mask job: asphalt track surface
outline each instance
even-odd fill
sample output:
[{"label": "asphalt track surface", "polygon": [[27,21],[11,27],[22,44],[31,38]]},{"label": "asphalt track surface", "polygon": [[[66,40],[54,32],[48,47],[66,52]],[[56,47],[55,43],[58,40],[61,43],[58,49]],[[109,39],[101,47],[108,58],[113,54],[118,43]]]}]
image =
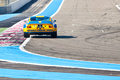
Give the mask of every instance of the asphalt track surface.
[{"label": "asphalt track surface", "polygon": [[[72,47],[70,45],[73,45],[74,48],[76,45],[75,44],[77,44],[77,43],[75,43],[75,44],[73,43],[73,44],[70,44],[70,42],[74,41],[74,42],[76,42],[76,38],[78,38],[77,40],[79,41],[79,38],[78,35],[76,36],[76,33],[79,33],[79,32],[76,32],[75,34],[74,31],[75,31],[74,28],[72,27],[72,31],[71,31],[71,28],[70,29],[66,27],[66,29],[65,30],[63,25],[66,25],[66,26],[69,24],[69,27],[71,26],[74,26],[77,25],[74,23],[71,24],[71,22],[69,20],[68,23],[64,22],[67,21],[68,19],[74,21],[76,19],[74,18],[74,20],[71,19],[76,16],[72,16],[72,15],[74,15],[74,14],[72,14],[70,16],[68,16],[68,13],[72,13],[68,11],[68,13],[66,12],[66,14],[64,14],[64,11],[62,11],[63,9],[65,10],[68,10],[68,9],[64,9],[64,8],[67,8],[67,7],[64,7],[64,5],[63,6],[60,12],[62,11],[62,13],[59,13],[54,17],[57,20],[57,23],[60,27],[58,27],[59,32],[58,33],[59,35],[58,35],[58,39],[56,39],[54,40],[54,39],[50,39],[50,37],[46,37],[46,36],[34,36],[32,37],[31,41],[33,41],[33,40],[39,40],[39,41],[42,41],[42,45],[40,47],[42,46],[42,48],[47,49],[47,47],[43,45],[44,42],[47,43],[49,47],[53,46],[58,48],[58,46],[63,45],[62,47],[64,46],[65,48],[64,49],[61,49],[61,50],[64,50],[65,51],[66,48]],[[18,64],[16,63],[16,64],[15,63],[12,64],[12,63],[9,63],[9,62],[1,62],[1,64],[0,64],[1,66],[0,66],[1,68],[8,68],[8,69],[20,69],[20,70],[48,71],[49,72],[81,73],[81,74],[93,74],[93,75],[108,75],[108,76],[120,76],[119,74],[120,74],[118,71],[117,72],[116,71],[107,71],[107,70],[103,70],[103,71],[100,70],[100,71],[99,70],[80,69],[80,68],[73,68],[72,70],[71,68],[63,68],[63,67],[34,66],[36,65]],[[56,52],[54,54],[51,54],[47,56],[61,57],[60,58],[69,58],[69,59],[76,59],[77,58],[77,60],[84,60],[84,59],[80,59],[76,57],[76,58],[74,58],[75,57],[73,53],[73,58],[69,58],[69,57],[67,57],[67,56],[63,57],[63,55],[60,56],[60,55],[55,56]],[[80,1],[78,0],[78,2],[76,2],[77,0],[74,1],[72,0],[70,1],[65,0],[64,4],[71,4],[66,2],[70,2],[73,3],[73,2],[76,2],[76,3],[80,2]],[[11,79],[11,80],[19,80],[19,79],[11,79],[11,78],[0,78],[1,80],[3,80],[3,79],[8,80],[9,79],[10,80]],[[29,43],[29,44],[27,45],[27,47],[30,47],[28,49],[31,48],[31,46],[35,46]],[[84,28],[82,27],[83,29],[82,30],[83,33],[84,31],[87,32],[87,31],[85,31],[86,29],[84,29],[84,28],[87,28],[87,27],[85,27],[85,24],[84,24]],[[58,16],[58,15],[64,15],[64,19],[63,18],[61,19],[61,16]],[[71,9],[70,5],[69,6],[68,8],[71,9],[70,11],[72,11],[72,9]],[[42,51],[42,50],[40,50],[41,48],[39,48],[39,51],[41,54],[42,52],[40,52],[40,51]],[[51,42],[55,42],[56,43],[56,46],[55,45],[54,43],[53,44]],[[99,59],[97,60],[97,62],[101,62],[101,61],[99,61]],[[81,2],[85,2],[86,3],[87,1],[81,1]],[[106,61],[102,60],[102,62],[106,62]],[[83,44],[82,47],[86,46]],[[71,48],[66,50],[67,51],[67,50],[70,50]],[[43,52],[46,53],[46,50]],[[88,58],[90,55],[87,55]],[[78,45],[80,50],[80,46]],[[116,62],[112,62],[112,63],[116,63]],[[72,16],[70,19],[69,17]],[[85,20],[82,18],[83,21]],[[80,29],[78,28],[79,30],[81,30],[81,28]],[[117,11],[117,9],[114,10]],[[83,17],[83,14],[82,14],[82,17]],[[89,29],[88,29],[88,32],[89,32]],[[86,34],[89,34],[89,33],[86,33]],[[33,52],[34,50],[30,52]],[[74,50],[71,50],[71,51],[74,51]],[[44,55],[47,55],[47,54],[44,54]],[[23,80],[23,79],[20,79],[20,80]],[[27,80],[27,79],[24,79],[24,80]],[[67,19],[66,21],[65,19]],[[56,40],[58,40],[58,42]],[[68,43],[66,43],[68,41]],[[38,44],[39,46],[40,44]],[[48,49],[48,51],[50,50]],[[60,51],[60,49],[58,51]],[[91,62],[92,60],[90,60]],[[83,22],[86,23],[86,22]],[[79,24],[79,23],[76,23]],[[90,32],[92,33],[91,31]],[[65,33],[66,33],[66,36]],[[84,37],[84,36],[81,36]],[[90,47],[90,44],[89,47]],[[46,47],[46,48],[43,47]],[[54,51],[51,49],[51,50]],[[48,52],[47,53],[49,54]],[[61,52],[58,52],[61,53]],[[119,13],[119,11],[118,12]],[[89,22],[89,20],[88,21]],[[62,27],[60,28],[60,27]],[[62,30],[60,31],[60,30]],[[66,40],[66,39],[68,39]],[[73,39],[71,40],[71,39]],[[82,41],[80,40],[80,41]],[[81,42],[81,43],[83,43]],[[64,43],[62,44],[62,43]],[[39,53],[37,52],[37,53]],[[66,53],[64,52],[64,53]],[[64,54],[62,53],[62,54]],[[76,54],[78,54],[76,53]],[[67,54],[67,55],[69,55]],[[89,58],[88,59],[89,60]],[[120,61],[118,60],[118,61]],[[73,2],[72,1],[73,1]],[[85,5],[84,5],[85,6]],[[85,10],[86,11],[86,10]],[[79,11],[78,11],[79,12]],[[83,11],[84,12],[84,11]],[[74,13],[74,12],[73,12]],[[58,17],[57,16],[58,16]],[[66,16],[66,17],[65,16]],[[67,16],[68,16],[68,17]],[[81,19],[81,18],[80,18]],[[65,20],[65,21],[64,20]],[[59,23],[60,22],[60,23]],[[80,26],[79,26],[80,27]],[[63,31],[63,32],[62,32]],[[70,32],[69,32],[70,31]],[[72,33],[71,33],[72,32]],[[74,33],[74,34],[73,33]],[[80,35],[80,34],[79,34]],[[82,34],[81,34],[82,35]],[[87,35],[86,35],[87,36]],[[61,43],[62,42],[62,43]],[[49,43],[49,44],[48,43]],[[59,43],[59,44],[58,44]],[[68,44],[69,43],[69,44]],[[51,45],[52,44],[52,45]],[[54,44],[54,45],[53,45]],[[64,45],[63,45],[64,44]],[[74,45],[73,44],[74,44]],[[36,48],[37,49],[37,48]],[[83,49],[83,48],[82,49]],[[85,49],[86,50],[86,49]],[[58,54],[58,53],[57,53]],[[80,54],[80,53],[79,54]],[[80,56],[81,56],[81,55]],[[83,56],[82,56],[83,57]],[[93,56],[94,57],[94,56]],[[99,58],[99,57],[98,57]],[[96,61],[96,60],[95,60]],[[108,61],[107,62],[108,62]],[[30,80],[30,79],[29,80]]]},{"label": "asphalt track surface", "polygon": [[120,18],[120,12],[115,6],[115,2],[111,0],[110,1],[104,0],[79,0],[65,0],[63,5],[61,9],[58,14],[54,17],[52,18],[57,20],[58,28],[58,38],[54,39],[49,38],[51,37],[37,36],[32,36],[32,38],[25,48],[28,51],[43,55],[61,58],[72,59],[76,60],[91,61],[97,62],[114,63],[120,64],[120,51],[119,47],[120,47],[119,42],[120,38],[119,33],[120,35],[120,29],[119,24],[120,26],[120,21],[119,16]]},{"label": "asphalt track surface", "polygon": [[58,28],[58,38],[56,39],[51,39],[50,37],[42,36],[32,36],[32,38],[25,48],[28,51],[43,55],[55,57],[60,58],[72,59],[76,60],[91,61],[97,62],[114,63],[120,64],[120,57],[119,51],[120,53],[119,46],[119,19],[120,13],[118,9],[114,6],[118,4],[119,4],[117,0],[116,1],[110,0],[109,2],[106,0],[93,0],[95,1],[91,0],[87,1],[88,0],[81,1],[83,0],[65,0],[63,5],[61,9],[58,14],[54,17],[52,18],[57,20]]}]

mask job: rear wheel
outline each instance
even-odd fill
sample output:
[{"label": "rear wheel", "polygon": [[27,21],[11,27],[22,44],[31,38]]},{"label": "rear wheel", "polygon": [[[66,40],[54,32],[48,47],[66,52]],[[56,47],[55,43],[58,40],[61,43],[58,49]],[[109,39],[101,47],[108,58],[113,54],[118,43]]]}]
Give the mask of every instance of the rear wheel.
[{"label": "rear wheel", "polygon": [[26,33],[24,33],[24,37],[26,38],[30,37],[30,34]]},{"label": "rear wheel", "polygon": [[55,32],[51,34],[52,39],[53,38],[57,38],[57,32]]}]

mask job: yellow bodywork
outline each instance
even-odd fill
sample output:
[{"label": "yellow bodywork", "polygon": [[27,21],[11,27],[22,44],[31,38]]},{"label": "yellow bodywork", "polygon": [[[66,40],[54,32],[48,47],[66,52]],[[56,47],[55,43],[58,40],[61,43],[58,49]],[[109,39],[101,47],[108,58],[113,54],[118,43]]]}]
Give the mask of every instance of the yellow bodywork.
[{"label": "yellow bodywork", "polygon": [[30,35],[51,35],[52,38],[57,38],[57,24],[55,24],[56,20],[53,21],[51,17],[43,16],[32,16],[32,18],[31,16],[25,25],[24,23],[23,30],[25,39],[26,38],[30,37]]},{"label": "yellow bodywork", "polygon": [[[26,25],[32,27],[30,28],[25,27],[27,28],[23,28],[23,32],[52,32],[57,31],[57,28],[54,28],[53,25],[49,24],[42,24],[42,27],[40,28],[37,26],[40,24],[28,24],[30,25]],[[50,25],[51,27],[52,28],[49,27]]]}]

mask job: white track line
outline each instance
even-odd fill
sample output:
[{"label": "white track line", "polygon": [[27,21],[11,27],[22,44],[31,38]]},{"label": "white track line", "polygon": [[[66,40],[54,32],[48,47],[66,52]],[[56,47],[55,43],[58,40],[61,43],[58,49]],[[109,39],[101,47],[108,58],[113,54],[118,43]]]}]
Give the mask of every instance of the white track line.
[{"label": "white track line", "polygon": [[119,5],[115,5],[118,10],[120,10],[120,9]]},{"label": "white track line", "polygon": [[[104,69],[92,68],[78,67],[64,66],[53,65],[55,66],[51,65],[48,65],[40,64],[28,63],[20,62],[10,61],[16,63],[21,63],[26,64],[35,65],[48,66],[58,67],[69,68],[78,68],[89,69],[98,70],[102,70],[115,71],[120,71],[120,70],[108,69]],[[27,38],[19,48],[21,49],[19,50],[21,50],[28,53],[36,55],[38,55],[38,54],[30,52],[24,49],[24,48],[31,39],[32,38]],[[56,12],[57,13],[55,13],[50,17],[53,17],[58,13],[62,6],[64,2],[64,0],[63,0],[59,8]],[[39,14],[42,13],[50,4],[53,0],[48,4],[48,6],[44,7],[46,8],[42,10]],[[52,58],[56,58],[58,57],[54,57]],[[40,55],[43,56],[45,55]],[[89,60],[88,62],[90,62]],[[117,7],[117,6],[116,5],[116,7]],[[36,15],[37,15],[37,14],[36,13]]]},{"label": "white track line", "polygon": [[12,61],[0,59],[0,61],[4,61],[12,63],[16,63],[17,65],[17,63],[22,64],[34,65],[39,66],[48,66],[53,67],[66,68],[72,68],[85,69],[96,70],[109,71],[116,71],[120,72],[120,70],[112,69],[104,69],[92,68],[81,67],[77,67],[65,66],[53,65],[41,64],[33,63],[21,62]]},{"label": "white track line", "polygon": [[63,0],[59,8],[58,9],[51,17],[55,16],[60,10],[64,2],[64,0]]},{"label": "white track line", "polygon": [[[30,40],[31,38],[32,37],[28,38],[21,44],[19,48],[21,48],[19,49],[25,52],[30,53],[28,51],[24,49],[24,48]],[[54,0],[51,0],[49,4],[39,13],[32,16],[35,16],[43,12],[53,1]],[[27,17],[27,19],[28,19],[28,18]],[[24,18],[24,20],[25,20],[25,19]]]},{"label": "white track line", "polygon": [[[88,69],[97,70],[101,70],[114,71],[120,71],[120,70],[108,69],[104,69],[92,68],[78,67],[65,66],[51,65],[37,64],[33,63],[19,62],[6,60],[2,60],[0,61],[5,61],[13,63],[18,63],[27,64],[34,65],[47,66],[59,67],[68,68],[79,68]],[[38,54],[30,52],[24,49],[24,48],[28,42],[29,42],[31,38],[27,38],[23,43],[23,45],[22,43],[20,47],[19,48],[20,50],[31,54],[38,55]],[[55,16],[57,14],[61,8],[64,2],[64,0],[63,0],[59,8],[56,12],[57,13],[54,13],[51,17]],[[50,4],[53,0],[39,13],[39,14],[43,12]],[[52,57],[55,58],[57,57]],[[44,56],[43,54],[42,56]],[[116,7],[117,7],[117,6],[116,5]],[[37,15],[37,14],[36,13],[36,15]]]},{"label": "white track line", "polygon": [[[80,67],[78,67],[64,66],[62,66],[54,65],[55,66],[53,67],[57,67],[70,68],[77,68],[88,69],[97,70],[101,70],[114,71],[120,71],[120,70],[106,69],[90,68]],[[25,42],[24,40],[24,42],[19,48],[23,51],[31,54],[38,55],[38,54],[30,52],[24,49],[24,48],[28,42],[29,42],[31,38],[27,38]],[[62,6],[64,2],[64,0],[63,1],[60,6],[56,13],[55,13],[50,17],[53,17],[58,13]],[[22,63],[25,64],[37,65],[46,66],[53,66],[53,65],[48,65],[40,64],[26,63]],[[46,7],[42,12],[48,7],[47,5]],[[56,58],[58,57],[54,57],[52,58]],[[50,2],[51,3],[53,0]],[[40,55],[43,56],[45,55]],[[88,62],[90,62],[89,60]],[[39,12],[39,14],[40,14],[40,13]]]},{"label": "white track line", "polygon": [[[19,49],[25,52],[31,53],[33,52],[29,52],[26,50],[24,48],[28,42],[29,42],[31,38],[27,38],[21,45],[19,48],[21,48]],[[63,0],[59,8],[58,9],[51,17],[55,16],[59,11],[61,8],[64,2],[64,0]],[[36,14],[37,15],[41,13],[51,4],[53,0],[51,0],[51,1],[40,13]],[[33,54],[35,54],[34,52]],[[34,15],[34,16],[35,16],[36,15]]]},{"label": "white track line", "polygon": [[45,12],[45,9],[54,1],[52,0],[51,0],[49,4],[47,4],[47,5],[41,12],[34,15],[32,16],[35,16],[43,12],[44,10]]}]

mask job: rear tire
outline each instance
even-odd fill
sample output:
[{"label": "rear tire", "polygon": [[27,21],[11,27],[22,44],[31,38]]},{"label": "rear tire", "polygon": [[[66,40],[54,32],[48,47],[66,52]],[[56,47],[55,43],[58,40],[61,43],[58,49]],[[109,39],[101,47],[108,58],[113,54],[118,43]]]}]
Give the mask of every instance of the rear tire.
[{"label": "rear tire", "polygon": [[30,34],[26,33],[24,33],[24,37],[26,38],[29,38],[30,36]]},{"label": "rear tire", "polygon": [[52,39],[53,38],[57,38],[57,32],[55,32],[51,34]]}]

